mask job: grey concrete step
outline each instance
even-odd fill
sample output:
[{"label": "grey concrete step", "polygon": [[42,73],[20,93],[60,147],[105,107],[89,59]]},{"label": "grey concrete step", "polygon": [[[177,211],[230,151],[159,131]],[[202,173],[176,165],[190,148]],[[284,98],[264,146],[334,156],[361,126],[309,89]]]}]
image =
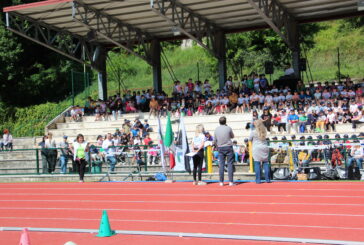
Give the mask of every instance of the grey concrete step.
[{"label": "grey concrete step", "polygon": [[[79,178],[77,174],[67,174],[65,175],[55,174],[37,175],[31,174],[26,175],[0,175],[0,182],[5,183],[12,182],[10,183],[19,182],[78,182]],[[103,177],[105,181],[134,181],[145,180],[149,177],[154,177],[156,172],[142,172],[139,174],[131,174],[127,173],[119,174],[110,174],[108,179],[104,174],[85,174],[84,180],[87,182],[95,182],[100,181]],[[251,180],[255,179],[255,174],[245,173],[247,172],[241,173],[236,172],[234,175],[234,180],[240,180],[242,181],[247,180]],[[173,173],[173,180],[192,180],[192,176],[187,173]],[[220,178],[218,174],[209,174],[203,173],[202,180],[212,180],[216,181]],[[227,179],[227,174],[225,178]]]}]

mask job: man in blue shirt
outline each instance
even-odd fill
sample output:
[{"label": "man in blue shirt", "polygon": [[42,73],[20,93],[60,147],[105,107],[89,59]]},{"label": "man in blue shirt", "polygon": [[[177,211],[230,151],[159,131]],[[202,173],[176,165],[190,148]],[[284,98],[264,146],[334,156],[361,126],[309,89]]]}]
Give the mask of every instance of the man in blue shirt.
[{"label": "man in blue shirt", "polygon": [[298,125],[299,119],[298,115],[296,115],[294,110],[291,110],[287,120],[288,120],[287,130],[289,135],[292,128],[294,129],[296,133],[299,133],[298,129]]}]

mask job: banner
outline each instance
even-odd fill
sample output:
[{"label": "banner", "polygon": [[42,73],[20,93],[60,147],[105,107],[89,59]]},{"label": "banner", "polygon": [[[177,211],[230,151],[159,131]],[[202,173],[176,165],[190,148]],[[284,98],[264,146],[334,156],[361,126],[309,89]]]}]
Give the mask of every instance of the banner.
[{"label": "banner", "polygon": [[175,165],[174,170],[177,171],[186,171],[190,173],[191,173],[191,164],[190,166],[191,158],[185,155],[190,152],[189,148],[187,135],[185,127],[184,122],[183,116],[181,116],[180,121],[178,136],[176,141],[175,150]]}]

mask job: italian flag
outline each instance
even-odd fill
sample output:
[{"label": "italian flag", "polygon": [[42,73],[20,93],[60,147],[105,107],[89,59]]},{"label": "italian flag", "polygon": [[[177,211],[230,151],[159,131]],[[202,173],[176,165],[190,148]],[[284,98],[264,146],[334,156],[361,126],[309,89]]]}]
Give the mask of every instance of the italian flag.
[{"label": "italian flag", "polygon": [[169,113],[168,114],[166,129],[164,139],[164,145],[168,150],[169,159],[170,169],[173,169],[175,166],[175,160],[174,151],[175,153],[174,139],[172,127],[171,121]]}]

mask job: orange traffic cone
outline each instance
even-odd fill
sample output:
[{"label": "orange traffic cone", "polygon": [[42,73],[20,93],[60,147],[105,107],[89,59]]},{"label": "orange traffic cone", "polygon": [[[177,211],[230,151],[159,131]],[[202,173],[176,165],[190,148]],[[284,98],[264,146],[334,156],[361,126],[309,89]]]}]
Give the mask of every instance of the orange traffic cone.
[{"label": "orange traffic cone", "polygon": [[22,233],[21,236],[19,245],[31,245],[29,237],[28,230],[27,228],[24,228]]}]

